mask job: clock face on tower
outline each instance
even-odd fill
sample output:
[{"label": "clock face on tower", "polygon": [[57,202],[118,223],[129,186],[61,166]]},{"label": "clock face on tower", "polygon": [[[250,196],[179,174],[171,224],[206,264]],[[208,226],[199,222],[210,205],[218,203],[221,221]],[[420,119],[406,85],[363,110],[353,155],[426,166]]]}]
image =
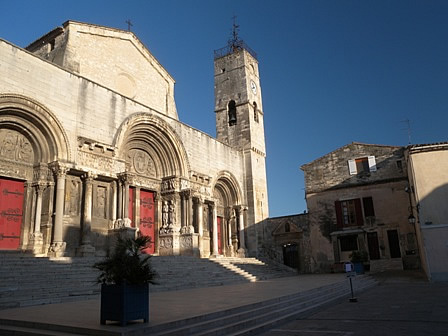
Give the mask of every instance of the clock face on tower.
[{"label": "clock face on tower", "polygon": [[256,95],[257,93],[257,87],[254,81],[251,81],[250,84],[251,89],[254,94]]}]

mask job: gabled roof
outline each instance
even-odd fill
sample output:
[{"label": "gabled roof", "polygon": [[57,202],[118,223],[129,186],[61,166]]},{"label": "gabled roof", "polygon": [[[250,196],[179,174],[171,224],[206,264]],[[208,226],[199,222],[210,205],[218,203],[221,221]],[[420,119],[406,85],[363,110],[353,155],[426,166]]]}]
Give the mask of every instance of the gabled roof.
[{"label": "gabled roof", "polygon": [[173,77],[169,73],[154,56],[150,51],[140,40],[134,33],[130,31],[93,24],[72,20],[68,20],[62,24],[62,27],[58,27],[47,33],[33,42],[28,45],[25,49],[32,52],[34,48],[42,44],[42,43],[46,43],[60,34],[71,25],[77,25],[87,27],[91,29],[98,30],[98,33],[103,32],[109,32],[113,34],[120,34],[127,37],[132,44],[144,55],[157,64],[164,72],[164,73],[174,81]]},{"label": "gabled roof", "polygon": [[303,169],[313,164],[325,157],[331,155],[348,147],[352,145],[358,145],[368,147],[368,146],[375,147],[381,147],[394,148],[398,149],[401,148],[405,148],[401,146],[384,145],[378,144],[370,144],[358,142],[352,142],[336,149],[322,156],[317,158],[314,160],[308,163],[304,164],[300,166],[300,169],[305,170]]}]

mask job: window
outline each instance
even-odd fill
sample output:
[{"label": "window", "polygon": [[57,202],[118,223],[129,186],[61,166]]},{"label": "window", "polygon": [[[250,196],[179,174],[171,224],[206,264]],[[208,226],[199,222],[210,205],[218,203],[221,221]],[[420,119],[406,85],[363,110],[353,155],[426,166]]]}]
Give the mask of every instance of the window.
[{"label": "window", "polygon": [[258,123],[259,122],[258,113],[257,106],[256,102],[253,102],[254,119],[254,121]]},{"label": "window", "polygon": [[364,215],[366,217],[374,217],[375,215],[372,197],[364,197],[366,198],[362,198],[363,203]]},{"label": "window", "polygon": [[286,223],[284,229],[285,227],[285,233],[289,233],[290,231],[290,225],[288,222]]},{"label": "window", "polygon": [[354,175],[364,173],[369,173],[377,170],[375,156],[368,156],[350,160],[348,160],[349,171],[350,175]]},{"label": "window", "polygon": [[229,122],[229,126],[232,126],[237,124],[236,106],[236,104],[234,100],[231,100],[228,105],[228,112]]},{"label": "window", "polygon": [[355,159],[356,167],[358,173],[365,172],[370,172],[369,168],[368,159],[369,158],[365,157],[363,158]]},{"label": "window", "polygon": [[340,247],[341,252],[346,252],[358,250],[358,246],[357,235],[349,235],[347,236],[343,236],[339,237]]},{"label": "window", "polygon": [[401,160],[397,160],[396,163],[397,168],[399,172],[403,172],[403,167],[402,162]]},{"label": "window", "polygon": [[362,211],[360,199],[351,199],[353,200],[336,201],[335,204],[337,223],[338,228],[354,227],[363,225]]},{"label": "window", "polygon": [[363,217],[369,218],[375,216],[374,206],[372,197],[365,197],[361,199],[353,199],[349,200],[337,201],[335,203],[336,216],[338,229],[342,229],[344,228],[362,226],[364,225],[364,221]]}]

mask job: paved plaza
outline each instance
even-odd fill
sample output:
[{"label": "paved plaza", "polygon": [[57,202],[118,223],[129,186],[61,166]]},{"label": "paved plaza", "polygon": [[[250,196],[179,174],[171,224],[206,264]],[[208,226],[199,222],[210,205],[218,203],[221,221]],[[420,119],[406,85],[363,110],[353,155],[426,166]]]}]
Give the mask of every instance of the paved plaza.
[{"label": "paved plaza", "polygon": [[[322,307],[316,312],[275,327],[261,335],[265,336],[335,336],[416,335],[448,335],[448,283],[427,283],[421,274],[403,271],[386,273],[375,276],[379,284],[364,292],[355,293],[359,302],[351,303],[346,298],[332,304]],[[328,274],[326,275],[305,275],[243,284],[155,293],[151,294],[151,326],[228,309],[242,305],[258,302],[320,287],[346,280],[345,274]],[[4,310],[0,312],[0,319],[13,319],[26,321],[70,326],[75,330],[79,327],[106,332],[119,330],[125,334],[141,327],[141,323],[135,323],[123,328],[116,325],[100,326],[99,321],[99,300],[89,300],[70,303],[47,305]]]},{"label": "paved plaza", "polygon": [[448,335],[448,283],[429,283],[425,281],[417,274],[397,272],[377,277],[380,284],[357,296],[358,302],[352,303],[346,300],[321,310],[313,315],[302,318],[272,329],[268,332],[262,334],[262,336],[383,336],[387,335],[402,336],[443,336]]}]

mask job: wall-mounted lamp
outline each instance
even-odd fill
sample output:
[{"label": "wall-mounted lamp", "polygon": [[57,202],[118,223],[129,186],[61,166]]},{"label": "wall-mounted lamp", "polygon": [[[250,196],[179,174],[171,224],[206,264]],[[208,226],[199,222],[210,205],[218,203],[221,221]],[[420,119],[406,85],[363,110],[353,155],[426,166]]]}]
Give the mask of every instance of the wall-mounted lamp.
[{"label": "wall-mounted lamp", "polygon": [[414,224],[416,223],[416,219],[412,213],[411,213],[408,218],[408,220],[409,224],[415,225]]}]

